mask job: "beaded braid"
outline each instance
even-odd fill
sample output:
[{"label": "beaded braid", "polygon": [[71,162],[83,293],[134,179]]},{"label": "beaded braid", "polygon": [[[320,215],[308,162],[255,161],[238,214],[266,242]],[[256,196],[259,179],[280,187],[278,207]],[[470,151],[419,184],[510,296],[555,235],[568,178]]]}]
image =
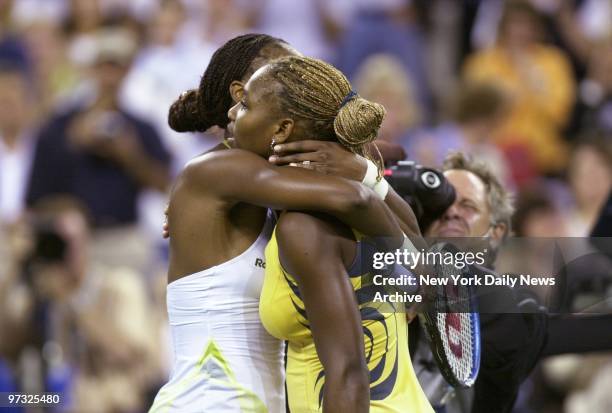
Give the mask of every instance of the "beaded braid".
[{"label": "beaded braid", "polygon": [[228,92],[231,82],[248,78],[256,69],[264,64],[266,59],[266,49],[270,47],[287,45],[286,41],[264,34],[246,34],[234,38],[228,41],[214,53],[209,64],[200,81],[199,89],[193,89],[183,93],[179,99],[170,108],[168,120],[171,128],[179,132],[194,131],[199,131],[203,132],[215,125],[225,129],[229,121],[227,113],[232,104],[232,97]]},{"label": "beaded braid", "polygon": [[[303,57],[286,57],[273,62],[268,69],[270,74],[283,88],[280,96],[282,109],[295,116],[311,123],[310,129],[320,137],[330,139],[336,138],[340,143],[352,152],[370,159],[379,165],[379,179],[382,175],[382,157],[375,144],[366,145],[376,139],[377,133],[386,111],[382,105],[365,100],[357,95],[349,96],[352,92],[350,83],[342,73],[331,65],[320,60]],[[374,146],[376,153],[376,159],[372,156],[369,146]]]},{"label": "beaded braid", "polygon": [[258,58],[263,48],[269,45],[286,43],[283,40],[262,34],[246,34],[232,39],[215,52],[200,82],[198,106],[203,117],[209,118],[211,123],[225,129],[229,121],[227,113],[232,104],[232,98],[228,92],[229,86],[233,80],[241,80],[249,76],[254,72],[252,63]]}]

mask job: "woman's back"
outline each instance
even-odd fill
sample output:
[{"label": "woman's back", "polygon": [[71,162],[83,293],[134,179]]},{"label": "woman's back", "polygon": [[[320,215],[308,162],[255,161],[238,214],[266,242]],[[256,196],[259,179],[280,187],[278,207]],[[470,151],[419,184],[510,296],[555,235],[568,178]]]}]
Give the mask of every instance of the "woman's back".
[{"label": "woman's back", "polygon": [[178,279],[168,284],[167,299],[169,320],[174,352],[173,370],[169,381],[160,391],[150,412],[165,411],[187,413],[192,411],[239,412],[245,411],[282,412],[285,407],[283,385],[284,379],[282,342],[269,335],[262,327],[258,312],[259,299],[264,273],[264,248],[269,239],[275,221],[272,212],[267,215],[263,229],[253,244],[243,252],[228,261],[196,273]]},{"label": "woman's back", "polygon": [[185,275],[194,273],[230,260],[246,250],[256,239],[263,227],[266,213],[264,208],[244,203],[229,202],[216,195],[212,185],[202,178],[202,170],[206,170],[206,164],[215,162],[220,156],[231,158],[230,150],[219,149],[208,152],[192,160],[183,171],[172,190],[168,212],[168,222],[173,231],[170,240],[170,261],[168,277],[169,284]]},{"label": "woman's back", "polygon": [[258,305],[264,274],[264,248],[270,237],[275,220],[273,215],[264,208],[224,199],[217,195],[214,186],[197,174],[205,170],[220,157],[231,159],[230,150],[219,150],[207,153],[195,159],[186,167],[172,191],[168,214],[169,225],[172,230],[170,240],[171,249],[167,303],[171,335],[174,352],[173,369],[168,383],[160,390],[150,411],[188,412],[195,411],[236,412],[248,411],[277,412],[284,411],[284,382],[282,342],[272,337],[264,330],[258,315]]}]

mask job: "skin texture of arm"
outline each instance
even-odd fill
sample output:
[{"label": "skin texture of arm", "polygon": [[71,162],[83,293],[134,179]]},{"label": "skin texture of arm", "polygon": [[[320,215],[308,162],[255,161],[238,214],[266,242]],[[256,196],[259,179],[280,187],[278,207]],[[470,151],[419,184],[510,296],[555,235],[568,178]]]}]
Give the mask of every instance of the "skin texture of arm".
[{"label": "skin texture of arm", "polygon": [[295,276],[305,306],[317,353],[325,371],[325,381],[323,399],[323,413],[346,412],[364,413],[369,411],[369,376],[365,359],[361,319],[354,292],[346,270],[346,263],[352,260],[349,256],[355,254],[355,242],[347,228],[341,226],[328,217],[317,217],[299,212],[287,212],[281,216],[276,228],[281,263],[288,272]]},{"label": "skin texture of arm", "polygon": [[232,203],[244,202],[265,207],[282,210],[298,209],[324,212],[334,216],[350,226],[369,236],[390,238],[392,245],[403,238],[395,218],[383,201],[377,198],[374,192],[358,183],[335,177],[325,177],[295,168],[281,168],[270,165],[268,161],[249,152],[237,149],[230,150],[211,152],[190,163],[185,171],[184,178],[192,187],[194,191],[211,194],[225,202]]},{"label": "skin texture of arm", "polygon": [[394,214],[402,230],[417,248],[425,247],[426,244],[422,236],[415,214],[409,204],[401,197],[397,194],[393,188],[389,187],[389,191],[385,199],[385,203]]}]

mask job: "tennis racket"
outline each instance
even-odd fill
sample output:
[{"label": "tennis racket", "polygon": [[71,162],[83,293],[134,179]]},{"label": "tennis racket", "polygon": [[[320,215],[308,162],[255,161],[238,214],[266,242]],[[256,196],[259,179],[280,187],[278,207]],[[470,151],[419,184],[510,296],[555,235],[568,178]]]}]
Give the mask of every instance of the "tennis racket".
[{"label": "tennis racket", "polygon": [[[448,284],[430,287],[433,291],[429,292],[430,301],[423,312],[419,316],[434,357],[442,374],[448,383],[455,387],[471,387],[474,383],[479,372],[481,347],[480,336],[480,322],[475,294],[472,285],[456,285],[450,276],[459,274],[463,277],[470,277],[466,270],[461,271],[451,264],[442,264],[438,258],[432,266],[436,279],[448,279]],[[438,243],[431,247],[429,252],[439,252],[443,254],[456,254],[460,249],[449,243]]]}]

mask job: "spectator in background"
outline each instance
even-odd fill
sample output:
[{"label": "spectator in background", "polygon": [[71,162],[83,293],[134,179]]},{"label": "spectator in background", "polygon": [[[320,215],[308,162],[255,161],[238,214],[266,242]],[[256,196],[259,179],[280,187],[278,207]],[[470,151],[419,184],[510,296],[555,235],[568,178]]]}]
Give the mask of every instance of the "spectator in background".
[{"label": "spectator in background", "polygon": [[[168,126],[168,109],[179,94],[198,83],[202,74],[201,68],[207,66],[214,49],[204,35],[203,28],[210,28],[200,20],[192,21],[195,26],[190,26],[189,20],[193,18],[194,11],[186,7],[182,0],[160,0],[153,10],[145,34],[145,43],[136,57],[120,91],[120,102],[130,112],[152,123],[160,134],[165,146],[171,152],[173,160],[170,174],[174,177],[195,154],[202,153],[219,142],[223,137],[222,132],[216,135],[210,131],[204,134],[178,134]],[[159,218],[162,214],[167,202],[166,195],[152,191],[148,191],[141,196],[140,208],[141,216],[141,226],[146,232],[149,239],[158,244],[162,242],[159,238]],[[204,6],[205,2],[200,2],[200,7]]]},{"label": "spectator in background", "polygon": [[70,61],[86,73],[91,62],[95,58],[99,32],[105,26],[111,25],[123,27],[126,31],[130,31],[133,37],[131,44],[134,49],[139,48],[142,38],[143,27],[130,13],[134,2],[123,2],[123,4],[110,0],[92,0],[88,1],[72,0],[60,0],[67,3],[67,7],[62,24],[67,44],[67,53]]},{"label": "spectator in background", "polygon": [[497,144],[504,150],[509,158],[515,180],[519,184],[524,184],[531,178],[518,173],[526,168],[533,171],[533,177],[538,173],[558,173],[567,163],[567,150],[560,136],[560,130],[566,124],[571,107],[573,103],[575,86],[568,60],[562,52],[551,46],[543,44],[542,24],[538,12],[528,1],[511,0],[506,3],[498,29],[497,43],[492,47],[476,53],[466,60],[464,75],[467,80],[486,81],[501,86],[511,99],[509,113],[502,125],[498,128],[495,135]]},{"label": "spectator in background", "polygon": [[333,2],[322,0],[303,0],[296,2],[281,0],[255,0],[249,6],[249,21],[253,23],[255,31],[268,34],[285,40],[305,55],[332,62],[336,61],[336,42],[341,34],[343,25],[347,21],[342,21],[343,17],[351,14],[352,6],[349,2],[342,0]]},{"label": "spectator in background", "polygon": [[[250,31],[254,21],[248,11],[260,10],[264,6],[259,2],[232,0],[209,0],[205,2],[201,2],[202,12],[199,23],[200,27],[200,31],[203,35],[203,39],[206,43],[211,44],[215,47],[219,46],[232,37]],[[284,18],[289,20],[289,16],[285,15]],[[295,7],[297,6],[294,2],[291,6]]]},{"label": "spectator in background", "polygon": [[68,0],[69,6],[69,11],[64,22],[64,29],[76,43],[81,40],[84,36],[95,34],[102,24],[104,18],[99,0],[92,0],[84,2],[79,0]]},{"label": "spectator in background", "polygon": [[0,227],[4,224],[12,224],[20,217],[25,207],[25,201],[27,185],[34,153],[35,116],[37,109],[37,102],[36,95],[23,68],[12,62],[0,61],[0,125]]},{"label": "spectator in background", "polygon": [[10,61],[27,71],[29,68],[29,60],[26,49],[21,39],[17,36],[12,18],[12,14],[14,5],[14,0],[0,0],[0,59],[4,61]]},{"label": "spectator in background", "polygon": [[425,166],[439,167],[450,151],[461,151],[470,154],[481,161],[486,163],[500,181],[505,184],[513,185],[507,163],[502,153],[492,142],[492,134],[500,124],[507,110],[507,98],[500,89],[489,83],[465,83],[460,86],[450,101],[449,108],[449,118],[439,126],[427,131],[421,131],[413,136],[406,144],[410,155]]},{"label": "spectator in background", "polygon": [[[118,93],[135,49],[135,42],[131,31],[118,27],[110,27],[96,32],[92,45],[91,78],[95,87],[93,95],[62,113],[52,117],[39,134],[26,203],[31,206],[47,197],[61,195],[71,196],[83,203],[92,217],[95,228],[94,236],[93,261],[121,265],[149,274],[154,250],[146,233],[136,228],[136,224],[140,222],[139,197],[148,189],[164,192],[169,184],[171,158],[154,127],[149,123],[125,110],[118,100]],[[160,205],[159,214],[164,209]]]},{"label": "spectator in background", "polygon": [[[480,298],[482,347],[480,371],[473,388],[466,390],[456,389],[456,397],[444,397],[444,392],[435,391],[440,383],[449,388],[440,376],[424,374],[418,378],[428,381],[422,385],[430,395],[440,397],[437,404],[431,399],[433,405],[444,405],[442,412],[465,412],[480,413],[500,412],[509,413],[512,409],[521,383],[532,369],[544,341],[543,330],[532,320],[519,314],[518,301],[510,289],[479,286],[476,291]],[[443,165],[444,175],[457,192],[455,201],[442,216],[424,230],[425,237],[446,238],[457,238],[458,245],[465,244],[461,237],[470,237],[471,242],[479,238],[485,242],[478,250],[486,251],[487,261],[484,265],[492,269],[501,243],[509,234],[514,207],[512,197],[486,164],[460,152],[447,155]],[[413,361],[418,365],[429,357],[429,347],[422,353],[421,341]],[[473,271],[479,271],[475,265]]]},{"label": "spectator in background", "polygon": [[339,49],[338,66],[350,79],[354,78],[360,64],[370,55],[384,53],[393,55],[400,60],[405,71],[410,77],[415,88],[415,97],[424,110],[422,114],[424,120],[429,121],[429,112],[432,107],[432,100],[427,69],[426,40],[414,1],[396,0],[377,1],[367,0],[356,1],[350,20],[345,23],[345,32],[342,36]]},{"label": "spectator in background", "polygon": [[556,205],[552,194],[542,181],[531,185],[525,188],[518,194],[516,202],[516,211],[513,216],[513,222],[512,226],[515,236],[520,237],[549,238],[562,237],[568,236],[566,225],[565,217],[562,210]]},{"label": "spectator in background", "polygon": [[164,191],[169,183],[169,156],[152,126],[122,110],[118,100],[118,90],[127,71],[135,48],[135,42],[128,32],[117,28],[98,31],[96,35],[95,53],[91,67],[96,86],[96,95],[92,101],[51,119],[40,132],[27,199],[29,206],[48,196],[61,194],[74,196],[86,205],[97,227],[114,226],[136,223],[136,200],[141,189],[149,187]]},{"label": "spectator in background", "polygon": [[[383,54],[369,56],[360,67],[355,80],[355,88],[364,98],[378,102],[384,106],[387,112],[378,134],[378,139],[401,145],[405,147],[410,138],[422,124],[423,111],[415,95],[414,86],[411,79],[407,74],[400,60],[393,55]],[[411,158],[415,155],[409,152]]]},{"label": "spectator in background", "polygon": [[16,377],[22,379],[19,388],[25,392],[53,391],[61,393],[65,411],[105,413],[143,411],[147,404],[146,395],[159,381],[160,354],[153,321],[150,316],[152,309],[140,277],[129,270],[92,265],[88,258],[89,236],[87,222],[82,211],[75,203],[59,201],[47,201],[40,204],[33,214],[26,231],[27,247],[12,257],[20,261],[13,266],[15,271],[0,286],[0,334],[3,338],[0,348],[0,357],[12,367]]},{"label": "spectator in background", "polygon": [[570,232],[570,236],[581,237],[589,234],[612,188],[612,140],[599,138],[585,138],[578,142],[572,154],[568,172],[568,180],[574,196],[575,203],[567,218]]},{"label": "spectator in background", "polygon": [[612,12],[612,1],[608,0],[582,0],[580,1],[562,1],[552,2],[553,6],[557,11],[554,15],[554,21],[562,41],[575,58],[581,73],[583,66],[589,58],[593,44],[609,39],[612,35],[612,19],[610,19]]},{"label": "spectator in background", "polygon": [[37,90],[39,116],[46,116],[68,100],[81,81],[80,75],[76,67],[69,61],[66,48],[66,38],[55,20],[50,17],[44,17],[33,15],[27,20],[25,16],[19,25],[19,29],[22,34],[24,45],[26,46],[31,63],[32,79],[33,87]]},{"label": "spectator in background", "polygon": [[180,0],[162,0],[151,18],[151,24],[147,27],[146,44],[136,57],[133,65],[123,84],[121,92],[121,102],[132,112],[152,122],[160,133],[166,146],[171,150],[174,160],[173,171],[178,172],[196,153],[200,153],[217,144],[222,136],[213,139],[209,136],[177,134],[168,125],[168,108],[183,91],[198,83],[201,75],[200,67],[206,67],[214,50],[200,43],[195,47],[180,43],[180,34],[185,25],[187,11]]},{"label": "spectator in background", "polygon": [[[490,258],[494,260],[496,251],[504,240],[511,232],[511,219],[514,209],[512,196],[497,178],[487,164],[461,152],[454,152],[446,156],[443,165],[444,175],[457,193],[455,201],[440,218],[434,221],[424,232],[425,236],[445,238],[458,237],[470,237],[486,239],[490,248]],[[485,266],[493,266],[493,261],[485,262]]]},{"label": "spectator in background", "polygon": [[602,131],[612,137],[612,36],[608,39],[593,43],[589,49],[586,77],[580,82],[577,96],[577,100],[571,124],[568,131],[571,138],[587,131],[594,132]]}]

